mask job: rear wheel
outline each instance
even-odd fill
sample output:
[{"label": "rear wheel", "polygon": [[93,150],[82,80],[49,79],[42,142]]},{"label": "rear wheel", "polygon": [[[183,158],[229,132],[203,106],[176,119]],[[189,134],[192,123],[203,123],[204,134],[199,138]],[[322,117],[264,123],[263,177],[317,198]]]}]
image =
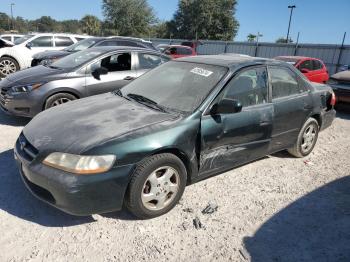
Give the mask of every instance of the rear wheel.
[{"label": "rear wheel", "polygon": [[147,158],[138,165],[131,179],[125,201],[125,204],[129,211],[139,218],[143,219],[156,217],[166,213],[174,207],[180,199],[185,189],[187,178],[187,174],[185,166],[179,158],[172,154],[165,153],[152,156]]},{"label": "rear wheel", "polygon": [[14,59],[10,57],[4,57],[0,58],[0,78],[3,78],[9,75],[10,74],[15,72],[19,70],[20,68],[18,62]]},{"label": "rear wheel", "polygon": [[47,100],[45,104],[45,110],[52,107],[58,106],[60,105],[77,99],[74,95],[67,93],[60,93],[53,95],[47,99]]},{"label": "rear wheel", "polygon": [[319,126],[317,121],[313,118],[309,118],[305,123],[300,131],[296,144],[292,148],[288,149],[288,152],[292,155],[299,158],[304,157],[310,154],[312,151],[316,143],[318,136],[319,130]]}]

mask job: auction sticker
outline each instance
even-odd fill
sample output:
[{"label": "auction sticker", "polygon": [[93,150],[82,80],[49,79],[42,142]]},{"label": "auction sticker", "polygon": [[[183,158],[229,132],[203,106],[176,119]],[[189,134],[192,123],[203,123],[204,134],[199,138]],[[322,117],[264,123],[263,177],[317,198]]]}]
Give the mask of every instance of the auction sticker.
[{"label": "auction sticker", "polygon": [[202,68],[197,67],[193,68],[190,72],[191,72],[195,74],[207,77],[211,75],[213,72]]}]

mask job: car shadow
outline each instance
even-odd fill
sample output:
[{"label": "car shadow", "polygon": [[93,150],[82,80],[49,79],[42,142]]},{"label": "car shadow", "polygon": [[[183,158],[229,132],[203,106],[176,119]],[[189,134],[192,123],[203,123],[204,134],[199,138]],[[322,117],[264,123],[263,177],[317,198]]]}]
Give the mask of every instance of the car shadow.
[{"label": "car shadow", "polygon": [[13,150],[8,150],[0,153],[0,165],[1,169],[0,174],[0,209],[10,214],[19,218],[39,224],[43,226],[54,227],[72,226],[87,223],[94,222],[93,216],[82,217],[72,216],[64,213],[37,199],[28,191],[22,181],[15,161],[13,157]]},{"label": "car shadow", "polygon": [[279,212],[262,225],[255,233],[253,237],[248,237],[244,238],[244,244],[252,262],[265,261],[316,261],[320,262],[325,261],[350,261],[350,175],[332,182],[302,197]]},{"label": "car shadow", "polygon": [[0,125],[18,126],[24,126],[30,122],[28,121],[32,120],[29,118],[19,117],[8,115],[0,110]]}]

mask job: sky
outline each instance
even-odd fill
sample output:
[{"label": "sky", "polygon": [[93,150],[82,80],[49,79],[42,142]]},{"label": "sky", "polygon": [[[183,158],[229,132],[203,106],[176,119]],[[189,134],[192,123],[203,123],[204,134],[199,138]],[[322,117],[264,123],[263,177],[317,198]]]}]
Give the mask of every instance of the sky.
[{"label": "sky", "polygon": [[[349,20],[350,0],[244,0],[238,0],[236,17],[240,24],[239,30],[235,40],[240,41],[245,41],[249,33],[257,34],[258,31],[262,34],[261,41],[268,42],[272,42],[281,37],[286,37],[290,12],[287,6],[293,4],[298,7],[294,10],[290,34],[293,40],[296,40],[298,32],[300,32],[299,42],[306,43],[319,43],[340,44],[342,40],[344,32],[347,31],[346,44],[350,44],[350,24]],[[0,0],[0,12],[4,12],[10,14],[10,4],[14,3],[13,11],[15,16],[21,16],[28,19],[35,19],[45,15],[50,16],[57,20],[72,19],[79,19],[86,14],[93,14],[103,19],[101,4],[102,0],[62,0],[58,1],[46,0]],[[149,4],[153,7],[159,19],[163,20],[167,20],[171,19],[178,6],[178,0],[148,0]]]}]

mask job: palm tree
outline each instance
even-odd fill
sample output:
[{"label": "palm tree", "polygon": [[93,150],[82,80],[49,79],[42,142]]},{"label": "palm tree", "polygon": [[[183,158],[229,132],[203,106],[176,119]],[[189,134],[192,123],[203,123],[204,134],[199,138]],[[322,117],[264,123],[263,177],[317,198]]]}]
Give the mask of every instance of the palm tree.
[{"label": "palm tree", "polygon": [[257,37],[258,36],[250,33],[247,37],[248,42],[254,42],[256,39]]},{"label": "palm tree", "polygon": [[83,17],[81,21],[82,27],[83,32],[88,34],[91,35],[98,35],[100,34],[101,24],[100,20],[95,16],[91,15],[87,15]]}]

